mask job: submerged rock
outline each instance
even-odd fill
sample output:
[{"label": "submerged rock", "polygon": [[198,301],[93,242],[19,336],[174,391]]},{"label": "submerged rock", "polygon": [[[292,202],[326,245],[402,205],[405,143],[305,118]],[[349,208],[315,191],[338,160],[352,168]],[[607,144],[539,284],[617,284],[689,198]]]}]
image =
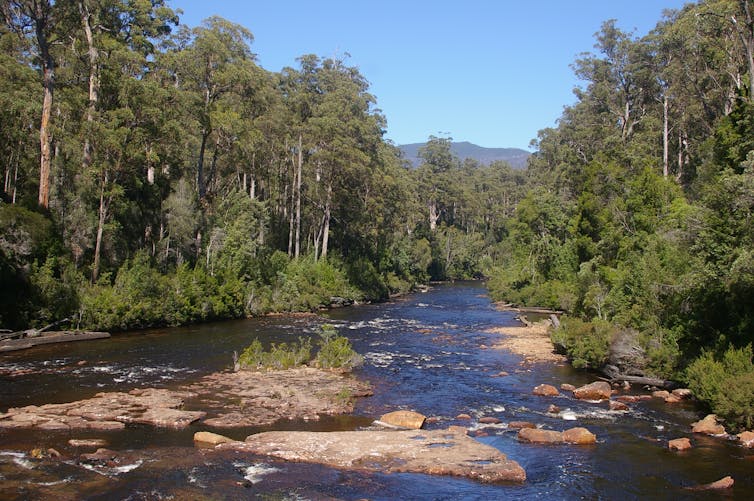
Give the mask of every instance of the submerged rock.
[{"label": "submerged rock", "polygon": [[479,418],[478,421],[481,424],[497,424],[501,423],[501,419],[491,416],[486,416]]},{"label": "submerged rock", "polygon": [[713,414],[709,414],[703,419],[692,424],[692,432],[710,435],[724,435],[726,432],[724,427],[717,422],[717,417]]},{"label": "submerged rock", "polygon": [[414,429],[421,429],[426,419],[424,415],[416,412],[404,410],[400,410],[385,414],[380,417],[379,421],[390,426],[393,426],[401,428]]},{"label": "submerged rock", "polygon": [[725,489],[732,488],[734,484],[734,480],[731,476],[726,476],[726,477],[711,483],[689,488],[691,490],[695,490],[699,491],[706,490],[720,490]]},{"label": "submerged rock", "polygon": [[387,472],[404,472],[467,477],[484,482],[524,482],[527,473],[514,461],[510,460],[496,448],[481,443],[467,436],[465,428],[451,427],[445,430],[421,431],[361,431],[327,432],[278,431],[261,433],[249,436],[246,441],[217,445],[216,450],[233,450],[258,455],[267,455],[290,461],[316,463],[342,469]]},{"label": "submerged rock", "polygon": [[579,399],[586,400],[609,400],[612,394],[612,389],[609,383],[602,381],[598,381],[580,387],[573,390],[574,396]]},{"label": "submerged rock", "polygon": [[629,410],[629,408],[624,402],[615,400],[611,400],[609,403],[609,410],[614,411],[625,411]]},{"label": "submerged rock", "polygon": [[101,448],[105,447],[109,444],[106,440],[102,439],[68,439],[68,444],[73,447]]}]

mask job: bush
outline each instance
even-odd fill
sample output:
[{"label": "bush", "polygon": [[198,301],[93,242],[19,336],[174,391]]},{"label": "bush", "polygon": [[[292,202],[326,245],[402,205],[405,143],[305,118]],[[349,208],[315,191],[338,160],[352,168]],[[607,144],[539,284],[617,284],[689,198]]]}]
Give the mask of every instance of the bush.
[{"label": "bush", "polygon": [[273,344],[268,352],[264,350],[261,342],[256,338],[242,353],[238,360],[240,367],[252,370],[285,370],[303,365],[309,361],[311,357],[311,341],[307,338],[299,338],[298,342]]},{"label": "bush", "polygon": [[320,337],[321,337],[319,350],[315,360],[315,365],[320,368],[331,369],[336,368],[349,370],[355,367],[360,366],[363,362],[363,357],[354,351],[349,340],[345,337],[338,335],[334,326],[326,324],[321,327]]},{"label": "bush", "polygon": [[710,352],[706,352],[689,365],[686,371],[686,381],[696,397],[710,407],[711,410],[734,427],[751,429],[754,425],[754,368],[752,346],[748,345],[743,349],[729,348],[719,357]]},{"label": "bush", "polygon": [[573,317],[563,317],[560,327],[552,332],[551,336],[553,343],[571,359],[572,365],[577,368],[592,368],[596,369],[601,367],[608,361],[610,342],[615,329],[609,322],[598,320],[589,322]]},{"label": "bush", "polygon": [[316,366],[325,369],[344,369],[349,370],[363,363],[363,358],[354,351],[348,339],[339,335],[333,326],[325,324],[321,329],[320,334],[319,349],[316,357],[313,361],[311,357],[312,344],[310,339],[300,337],[297,342],[272,344],[269,350],[265,350],[260,340],[256,338],[242,353],[238,359],[238,366],[243,369],[256,370],[281,370],[298,367],[311,362]]}]

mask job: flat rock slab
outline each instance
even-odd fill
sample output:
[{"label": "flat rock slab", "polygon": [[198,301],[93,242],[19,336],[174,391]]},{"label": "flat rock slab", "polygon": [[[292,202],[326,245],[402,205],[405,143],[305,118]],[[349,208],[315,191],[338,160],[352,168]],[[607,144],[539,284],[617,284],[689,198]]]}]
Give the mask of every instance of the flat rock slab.
[{"label": "flat rock slab", "polygon": [[445,430],[371,431],[321,432],[281,431],[267,432],[248,436],[246,441],[217,445],[218,450],[233,450],[280,458],[288,461],[316,463],[342,469],[387,472],[418,473],[467,477],[484,482],[524,482],[527,474],[515,461],[510,460],[496,448],[481,443],[467,436],[465,428],[452,427]]},{"label": "flat rock slab", "polygon": [[47,430],[78,430],[82,429],[115,430],[124,428],[125,423],[138,423],[167,428],[181,429],[204,416],[205,412],[180,410],[186,398],[195,396],[191,393],[149,388],[150,389],[136,389],[129,392],[110,392],[98,393],[92,398],[68,403],[10,408],[6,414],[0,414],[0,429],[33,428]]},{"label": "flat rock slab", "polygon": [[203,421],[205,425],[222,428],[268,425],[282,419],[318,420],[320,415],[333,415],[353,412],[354,398],[372,395],[371,386],[346,374],[314,368],[296,368],[287,370],[226,372],[210,374],[187,388],[198,396],[195,405],[208,410],[208,418]]}]

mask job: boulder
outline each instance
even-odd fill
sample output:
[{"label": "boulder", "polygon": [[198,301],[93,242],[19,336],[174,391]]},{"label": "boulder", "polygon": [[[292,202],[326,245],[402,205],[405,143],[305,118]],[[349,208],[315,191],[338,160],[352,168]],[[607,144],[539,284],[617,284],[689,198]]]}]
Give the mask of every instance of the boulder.
[{"label": "boulder", "polygon": [[417,473],[466,477],[487,483],[506,482],[522,483],[526,478],[526,472],[514,461],[510,460],[496,448],[479,442],[467,436],[464,427],[452,427],[445,430],[417,431],[412,430],[398,431],[374,430],[329,432],[277,431],[260,433],[247,437],[245,442],[236,442],[218,445],[214,450],[231,450],[258,455],[270,456],[289,461],[321,464],[340,469],[389,473]]},{"label": "boulder", "polygon": [[689,439],[685,437],[681,438],[675,439],[668,441],[668,448],[671,450],[682,451],[690,449],[692,447],[691,443]]},{"label": "boulder", "polygon": [[548,413],[556,414],[560,413],[560,409],[557,405],[551,404],[548,408]]},{"label": "boulder", "polygon": [[380,417],[379,421],[390,426],[411,429],[420,429],[424,424],[426,417],[419,413],[411,411],[400,410],[398,411],[390,412]]},{"label": "boulder", "polygon": [[470,420],[471,418],[470,414],[462,413],[460,415],[459,413],[456,417],[457,420]]},{"label": "boulder", "polygon": [[566,383],[564,383],[560,385],[560,389],[564,391],[569,391],[573,392],[576,388],[574,385]]},{"label": "boulder", "polygon": [[567,430],[562,433],[562,437],[564,442],[572,444],[584,445],[596,443],[596,435],[595,435],[585,428],[581,427],[576,427]]},{"label": "boulder", "polygon": [[683,399],[679,397],[678,396],[673,394],[670,394],[664,399],[665,403],[671,404],[680,403]]},{"label": "boulder", "polygon": [[710,435],[722,435],[726,433],[724,427],[717,422],[716,415],[710,414],[703,419],[692,424],[692,432]]},{"label": "boulder", "polygon": [[652,397],[657,398],[663,399],[667,399],[670,395],[669,391],[663,390],[660,390],[652,392]]},{"label": "boulder", "polygon": [[206,431],[195,432],[193,439],[195,443],[201,444],[205,444],[215,446],[220,444],[225,443],[233,442],[234,440],[225,436]]},{"label": "boulder", "polygon": [[737,435],[737,437],[741,443],[742,446],[749,448],[754,448],[754,432],[750,431],[745,431]]},{"label": "boulder", "polygon": [[558,431],[538,429],[539,428],[521,428],[518,434],[518,440],[525,443],[546,444],[555,444],[564,442],[563,434]]},{"label": "boulder", "polygon": [[574,396],[579,399],[597,401],[610,399],[612,393],[612,389],[609,383],[602,381],[598,381],[580,387],[573,390]]},{"label": "boulder", "polygon": [[690,399],[692,396],[692,392],[690,389],[686,388],[675,388],[671,393],[677,397],[683,399]]},{"label": "boulder", "polygon": [[625,411],[629,410],[629,408],[625,403],[621,401],[611,400],[609,403],[609,410],[614,411]]},{"label": "boulder", "polygon": [[547,384],[541,384],[533,389],[532,394],[540,396],[558,396],[559,392],[554,386]]}]

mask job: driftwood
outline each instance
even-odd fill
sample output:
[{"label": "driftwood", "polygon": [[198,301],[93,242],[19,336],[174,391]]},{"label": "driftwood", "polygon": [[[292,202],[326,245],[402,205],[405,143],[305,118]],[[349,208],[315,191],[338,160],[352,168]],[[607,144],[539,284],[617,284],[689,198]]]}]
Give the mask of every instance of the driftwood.
[{"label": "driftwood", "polygon": [[0,333],[0,340],[14,339],[35,338],[40,337],[42,333],[65,322],[70,321],[70,318],[64,318],[38,329],[27,329],[27,330],[3,333]]},{"label": "driftwood", "polygon": [[44,344],[89,340],[107,338],[111,336],[108,332],[86,331],[49,331],[51,332],[40,333],[35,337],[24,337],[16,339],[5,339],[0,342],[0,353],[25,349]]},{"label": "driftwood", "polygon": [[679,386],[676,382],[659,378],[635,375],[621,374],[618,368],[613,365],[606,365],[601,370],[601,371],[611,383],[620,382],[626,382],[669,389],[677,387]]}]

